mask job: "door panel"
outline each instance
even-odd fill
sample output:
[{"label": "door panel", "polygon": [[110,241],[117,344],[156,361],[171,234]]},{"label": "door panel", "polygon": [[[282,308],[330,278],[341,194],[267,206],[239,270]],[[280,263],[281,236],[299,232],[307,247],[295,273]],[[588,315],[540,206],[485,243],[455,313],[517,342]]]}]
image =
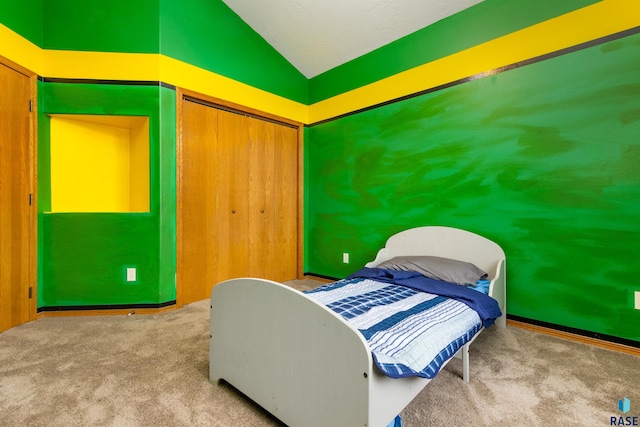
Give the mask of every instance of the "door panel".
[{"label": "door panel", "polygon": [[218,212],[218,231],[217,242],[219,247],[218,270],[215,276],[218,282],[227,279],[247,276],[249,263],[248,256],[248,187],[248,170],[249,166],[248,159],[249,150],[248,137],[249,118],[243,115],[220,110],[219,115],[218,142],[218,166],[220,179],[217,186]]},{"label": "door panel", "polygon": [[30,90],[30,78],[0,63],[0,332],[30,320],[29,288],[31,283],[30,271],[31,253],[31,246],[30,224],[32,220],[29,202],[31,165],[30,154],[30,114],[29,110]]},{"label": "door panel", "polygon": [[180,254],[182,265],[179,273],[182,286],[183,303],[186,304],[208,298],[215,279],[214,274],[216,270],[217,254],[216,234],[217,214],[215,192],[210,191],[217,187],[217,118],[218,110],[185,100],[182,104],[183,127],[181,149],[181,158],[183,163],[181,185],[181,203],[182,215]]},{"label": "door panel", "polygon": [[297,218],[298,206],[298,172],[297,129],[285,126],[276,126],[275,131],[275,191],[276,196],[274,201],[275,209],[277,213],[274,224],[275,247],[278,254],[278,263],[274,264],[273,276],[275,281],[285,281],[295,279],[297,275],[297,228],[298,222]]},{"label": "door panel", "polygon": [[276,261],[274,242],[274,227],[276,210],[274,208],[274,167],[275,123],[251,117],[249,130],[250,138],[249,173],[249,258],[250,262],[248,272],[249,276],[258,277],[276,280],[275,276],[270,273]]}]

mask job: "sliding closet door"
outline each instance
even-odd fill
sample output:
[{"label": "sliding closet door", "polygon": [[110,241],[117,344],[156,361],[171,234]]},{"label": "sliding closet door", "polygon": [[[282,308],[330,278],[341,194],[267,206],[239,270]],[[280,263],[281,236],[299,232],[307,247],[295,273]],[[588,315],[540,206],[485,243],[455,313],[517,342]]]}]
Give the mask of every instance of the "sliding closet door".
[{"label": "sliding closet door", "polygon": [[189,98],[182,98],[180,102],[181,126],[179,146],[178,199],[178,304],[185,304],[207,298],[215,283],[232,278],[252,276],[281,281],[296,279],[298,274],[298,223],[299,219],[298,154],[298,128],[292,125],[251,115],[237,110]]},{"label": "sliding closet door", "polygon": [[183,164],[181,169],[180,210],[179,232],[181,237],[178,252],[181,268],[178,269],[178,279],[181,285],[183,303],[188,303],[208,298],[211,289],[216,280],[215,273],[217,269],[218,247],[216,240],[218,223],[215,190],[218,186],[217,127],[219,110],[192,102],[182,102],[182,123],[180,159]]},{"label": "sliding closet door", "polygon": [[275,130],[274,157],[274,234],[274,251],[277,255],[277,261],[271,265],[270,274],[272,280],[281,281],[291,280],[297,278],[298,207],[298,129],[284,125],[276,125]]},{"label": "sliding closet door", "polygon": [[248,197],[249,185],[248,179],[249,175],[249,118],[236,113],[220,110],[219,115],[218,138],[218,171],[220,178],[217,188],[218,235],[216,241],[219,248],[217,268],[215,275],[217,282],[231,278],[246,277],[248,273],[249,263],[248,255],[249,247],[249,231],[248,227],[249,209]]},{"label": "sliding closet door", "polygon": [[266,278],[277,281],[295,280],[297,273],[297,129],[282,124],[251,117],[249,129],[250,142],[249,161],[249,276]]},{"label": "sliding closet door", "polygon": [[248,272],[249,276],[276,279],[268,272],[276,262],[276,257],[274,244],[275,232],[275,217],[276,211],[274,206],[275,188],[274,175],[275,129],[276,125],[271,122],[254,118],[250,118],[249,123],[249,142],[250,148],[248,181],[249,185],[249,240],[248,244],[250,262]]}]

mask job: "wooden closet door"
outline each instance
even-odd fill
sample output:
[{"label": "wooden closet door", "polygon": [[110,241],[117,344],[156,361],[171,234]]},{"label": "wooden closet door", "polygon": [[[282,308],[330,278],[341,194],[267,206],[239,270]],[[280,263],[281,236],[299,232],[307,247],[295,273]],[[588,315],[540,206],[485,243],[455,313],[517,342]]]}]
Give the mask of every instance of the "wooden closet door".
[{"label": "wooden closet door", "polygon": [[277,208],[274,203],[274,194],[275,186],[274,177],[275,129],[276,125],[271,122],[251,117],[249,121],[249,222],[248,245],[249,267],[248,276],[265,278],[276,280],[275,276],[270,273],[276,263],[275,232],[275,220],[277,213]]},{"label": "wooden closet door", "polygon": [[26,322],[31,319],[29,290],[31,283],[30,266],[32,249],[31,244],[32,240],[30,228],[32,210],[29,202],[31,165],[30,154],[30,116],[29,103],[31,94],[29,77],[0,63],[0,252],[0,332]]},{"label": "wooden closet door", "polygon": [[182,104],[181,167],[181,186],[180,190],[181,210],[180,242],[179,253],[180,263],[179,276],[182,292],[182,303],[186,304],[208,298],[216,279],[215,274],[217,269],[218,249],[216,240],[217,232],[217,221],[216,190],[218,183],[217,152],[218,148],[217,137],[218,110],[201,104],[184,100]]},{"label": "wooden closet door", "polygon": [[284,125],[276,125],[275,130],[274,159],[274,239],[274,251],[277,255],[278,261],[273,264],[271,272],[273,280],[280,281],[292,280],[297,278],[298,249],[297,245],[298,237],[298,129]]},{"label": "wooden closet door", "polygon": [[246,116],[232,112],[219,110],[218,139],[218,163],[219,179],[217,187],[217,226],[218,263],[217,261],[216,283],[230,278],[247,277],[249,269],[249,219],[249,125],[250,119]]},{"label": "wooden closet door", "polygon": [[249,128],[250,140],[249,165],[249,275],[279,281],[291,280],[297,278],[297,182],[298,174],[297,129],[281,124],[252,117]]},{"label": "wooden closet door", "polygon": [[275,121],[228,110],[223,106],[183,97],[181,101],[181,134],[179,172],[180,192],[179,196],[178,301],[182,304],[208,298],[212,287],[221,281],[233,278],[251,276],[280,281],[296,279],[298,271],[298,129]]}]

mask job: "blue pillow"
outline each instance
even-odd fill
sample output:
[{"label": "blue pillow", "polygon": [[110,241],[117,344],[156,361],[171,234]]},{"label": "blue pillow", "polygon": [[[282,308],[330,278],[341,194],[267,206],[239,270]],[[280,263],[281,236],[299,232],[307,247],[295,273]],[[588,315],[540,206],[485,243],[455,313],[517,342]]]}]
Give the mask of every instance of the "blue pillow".
[{"label": "blue pillow", "polygon": [[481,279],[477,281],[475,285],[469,285],[468,287],[472,289],[485,294],[488,295],[490,286],[490,280]]}]

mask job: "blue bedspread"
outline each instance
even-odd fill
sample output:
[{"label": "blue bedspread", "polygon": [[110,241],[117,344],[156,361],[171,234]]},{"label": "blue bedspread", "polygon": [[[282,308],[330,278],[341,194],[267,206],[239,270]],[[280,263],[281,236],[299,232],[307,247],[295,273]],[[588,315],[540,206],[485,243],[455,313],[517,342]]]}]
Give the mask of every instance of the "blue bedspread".
[{"label": "blue bedspread", "polygon": [[[328,284],[307,292],[308,296],[339,314],[360,331],[368,342],[375,363],[384,374],[394,378],[413,376],[433,378],[447,361],[482,328],[483,324],[489,325],[501,314],[497,302],[482,293],[460,286],[432,280],[420,275],[380,269],[363,269],[346,279]],[[479,315],[471,306],[477,307],[483,314]],[[495,302],[495,307],[491,308],[492,304],[487,299]],[[443,292],[444,296],[436,293]]]},{"label": "blue bedspread", "polygon": [[502,313],[496,300],[484,294],[467,287],[449,283],[429,278],[415,272],[390,270],[365,267],[347,277],[347,279],[360,278],[368,278],[388,283],[398,284],[434,294],[451,298],[462,302],[477,312],[483,322],[483,326],[487,328],[492,325],[497,318],[501,316]]}]

